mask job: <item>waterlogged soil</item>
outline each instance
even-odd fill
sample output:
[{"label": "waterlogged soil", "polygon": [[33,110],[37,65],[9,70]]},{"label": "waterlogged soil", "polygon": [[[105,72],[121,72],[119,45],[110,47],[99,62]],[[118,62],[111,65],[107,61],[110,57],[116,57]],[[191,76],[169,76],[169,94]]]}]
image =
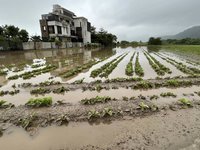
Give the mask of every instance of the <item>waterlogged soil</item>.
[{"label": "waterlogged soil", "polygon": [[[54,150],[81,149],[89,150],[96,149],[114,149],[118,150],[125,149],[129,150],[134,149],[142,149],[153,150],[157,149],[162,150],[199,150],[200,146],[199,138],[200,132],[200,121],[199,117],[200,113],[199,108],[193,108],[189,109],[175,111],[163,111],[157,114],[149,116],[133,118],[134,117],[125,117],[119,121],[106,122],[98,124],[89,124],[85,122],[79,123],[70,123],[66,126],[59,127],[55,126],[48,127],[44,128],[38,128],[35,134],[31,136],[21,128],[9,127],[4,134],[0,139],[0,144],[2,149],[7,150],[13,149],[18,150],[33,150],[37,149],[48,150]],[[9,143],[12,141],[12,144]]]},{"label": "waterlogged soil", "polygon": [[[42,74],[27,80],[20,78],[16,80],[8,80],[9,76],[20,74],[27,71],[26,69],[19,72],[9,71],[7,76],[0,76],[0,91],[12,91],[16,89],[21,91],[14,95],[5,95],[0,97],[0,100],[4,100],[15,105],[15,107],[3,109],[0,109],[0,149],[7,150],[13,149],[17,150],[38,149],[48,150],[83,149],[124,149],[153,150],[157,149],[182,150],[200,150],[200,121],[199,117],[200,113],[200,97],[195,92],[200,92],[200,80],[199,76],[188,76],[166,61],[156,55],[149,50],[150,55],[151,55],[162,64],[170,69],[173,73],[158,77],[157,73],[153,70],[143,52],[149,49],[145,47],[139,47],[135,48],[130,47],[126,48],[94,49],[93,50],[81,49],[57,50],[17,52],[9,53],[4,52],[0,53],[0,67],[12,68],[21,66],[32,65],[34,60],[46,60],[46,65],[51,64],[56,65],[57,69]],[[119,77],[127,78],[128,77],[125,73],[126,66],[134,52],[139,53],[139,61],[144,72],[143,82],[150,82],[155,85],[164,83],[172,78],[178,81],[189,81],[191,84],[174,88],[170,87],[150,88],[141,87],[137,89],[132,88],[142,81],[126,81],[120,82],[116,81],[107,83],[105,78],[91,78],[90,75],[92,71],[101,67],[121,55],[128,54],[109,75],[107,79],[121,78]],[[52,97],[53,101],[53,105],[49,107],[37,108],[31,108],[24,105],[31,98],[36,98],[38,97]],[[90,62],[92,60],[104,60],[96,64],[69,78],[65,78],[58,74]],[[41,87],[34,85],[46,81],[57,81],[61,84],[42,87],[40,88],[49,89],[51,92],[43,95],[30,94],[30,91]],[[109,96],[112,100],[106,103],[100,103],[93,105],[83,105],[80,101],[86,98],[93,98],[97,96]],[[167,54],[162,49],[162,54],[185,64],[189,67],[193,67],[193,64],[188,64],[185,60],[179,59],[177,55]],[[96,119],[89,119],[89,111],[99,111],[101,117]],[[181,104],[178,100],[182,98],[190,99],[192,107]],[[70,90],[59,94],[53,93],[52,91],[62,87]],[[177,97],[162,97],[161,93],[172,92]],[[108,107],[113,112],[111,116],[101,116]],[[132,77],[138,77],[135,73],[135,66],[136,54],[133,60],[133,68],[134,72]],[[31,83],[31,86],[24,88],[20,86],[23,83]],[[83,79],[83,83],[75,84],[73,82]],[[100,79],[101,83],[93,82]],[[148,107],[143,110],[144,104]],[[62,100],[62,104],[56,102]],[[197,64],[195,68],[200,69]]]}]

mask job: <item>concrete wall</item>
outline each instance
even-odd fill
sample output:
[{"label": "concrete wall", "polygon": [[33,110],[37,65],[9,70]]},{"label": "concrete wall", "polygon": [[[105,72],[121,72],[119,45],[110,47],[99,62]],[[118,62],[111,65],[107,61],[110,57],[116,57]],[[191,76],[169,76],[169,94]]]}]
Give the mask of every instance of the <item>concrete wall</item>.
[{"label": "concrete wall", "polygon": [[[23,50],[38,50],[42,49],[40,50],[45,49],[56,49],[58,48],[55,43],[56,42],[24,42],[23,45]],[[62,42],[62,46],[58,47],[61,49],[76,47],[81,48],[79,47],[84,47],[84,44],[83,43],[75,42],[77,43],[67,42]]]}]

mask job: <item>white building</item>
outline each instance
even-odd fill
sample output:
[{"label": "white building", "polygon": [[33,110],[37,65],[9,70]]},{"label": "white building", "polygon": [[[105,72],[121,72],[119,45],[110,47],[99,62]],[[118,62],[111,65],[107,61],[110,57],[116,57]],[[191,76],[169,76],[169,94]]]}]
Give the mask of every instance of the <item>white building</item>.
[{"label": "white building", "polygon": [[83,42],[84,44],[89,43],[91,43],[91,34],[90,30],[91,26],[87,19],[83,17],[76,17],[76,15],[72,12],[58,5],[53,5],[53,9],[51,13],[43,15],[42,14],[42,18],[40,21],[41,31],[43,40],[48,40],[53,39],[57,37],[61,39],[62,41],[77,42]]}]

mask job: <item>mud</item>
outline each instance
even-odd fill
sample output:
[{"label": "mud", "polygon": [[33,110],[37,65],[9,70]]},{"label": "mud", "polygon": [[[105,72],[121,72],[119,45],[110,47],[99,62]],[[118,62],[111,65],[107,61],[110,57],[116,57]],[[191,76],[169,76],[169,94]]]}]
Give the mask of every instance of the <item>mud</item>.
[{"label": "mud", "polygon": [[[59,127],[55,126],[48,127],[44,128],[38,128],[35,130],[35,134],[31,136],[21,128],[17,128],[12,126],[8,127],[8,128],[4,134],[0,139],[1,148],[5,150],[15,149],[16,150],[24,150],[28,149],[32,150],[37,149],[50,150],[54,150],[81,149],[89,150],[96,149],[114,149],[118,150],[125,149],[129,150],[134,149],[139,150],[144,149],[149,150],[153,150],[157,149],[162,150],[189,150],[191,149],[198,150],[200,145],[199,140],[200,130],[200,121],[199,116],[200,114],[199,107],[194,108],[175,111],[162,111],[158,113],[153,115],[140,117],[124,116],[120,121],[116,120],[111,122],[107,122],[98,124],[90,124],[83,122],[70,123],[66,126]],[[12,144],[9,143],[12,141]]]}]

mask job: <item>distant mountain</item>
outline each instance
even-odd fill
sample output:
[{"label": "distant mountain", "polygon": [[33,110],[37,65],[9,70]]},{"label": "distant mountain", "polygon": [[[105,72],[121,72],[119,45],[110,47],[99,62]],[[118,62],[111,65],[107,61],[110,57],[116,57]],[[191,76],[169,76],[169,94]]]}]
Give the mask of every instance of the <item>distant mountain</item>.
[{"label": "distant mountain", "polygon": [[191,38],[195,39],[200,38],[200,26],[196,26],[192,27],[183,31],[184,32],[181,32],[175,35],[167,36],[163,36],[162,39],[178,39]]}]

